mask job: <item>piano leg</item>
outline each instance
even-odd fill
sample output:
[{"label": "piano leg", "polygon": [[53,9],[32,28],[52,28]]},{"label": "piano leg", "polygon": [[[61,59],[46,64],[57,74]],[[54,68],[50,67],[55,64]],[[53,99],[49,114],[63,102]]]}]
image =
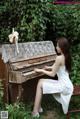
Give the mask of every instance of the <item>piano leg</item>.
[{"label": "piano leg", "polygon": [[22,100],[23,98],[22,97],[23,89],[22,84],[17,84],[9,83],[9,87],[10,101],[11,103],[18,102]]},{"label": "piano leg", "polygon": [[13,99],[13,89],[12,91],[13,87],[11,83],[9,83],[9,100],[10,98],[9,102],[11,103],[14,102]]},{"label": "piano leg", "polygon": [[18,93],[17,100],[18,102],[23,99],[22,97],[23,89],[22,84],[18,84]]}]

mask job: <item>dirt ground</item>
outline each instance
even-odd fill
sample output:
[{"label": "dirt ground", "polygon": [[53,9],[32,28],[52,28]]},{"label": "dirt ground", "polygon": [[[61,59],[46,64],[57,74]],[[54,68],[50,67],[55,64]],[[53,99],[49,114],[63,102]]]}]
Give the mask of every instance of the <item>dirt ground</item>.
[{"label": "dirt ground", "polygon": [[40,115],[42,115],[40,119],[64,119],[62,116],[61,118],[59,114],[58,116],[58,113],[55,111],[48,111],[43,114]]},{"label": "dirt ground", "polygon": [[57,112],[51,111],[47,111],[45,115],[41,117],[43,118],[41,119],[59,119],[59,116],[55,113]]}]

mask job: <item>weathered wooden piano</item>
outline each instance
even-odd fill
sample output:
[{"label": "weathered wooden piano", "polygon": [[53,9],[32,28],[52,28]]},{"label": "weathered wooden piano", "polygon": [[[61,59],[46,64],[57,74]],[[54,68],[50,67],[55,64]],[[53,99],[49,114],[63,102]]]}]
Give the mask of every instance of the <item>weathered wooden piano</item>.
[{"label": "weathered wooden piano", "polygon": [[[12,86],[13,84],[17,84],[18,86],[18,93],[16,99],[16,100],[20,100],[22,93],[23,89],[22,84],[27,81],[31,79],[34,79],[43,75],[42,73],[36,73],[34,72],[34,68],[42,68],[46,65],[52,65],[56,57],[56,54],[54,46],[52,42],[53,41],[43,41],[39,42],[31,42],[23,43],[19,43],[19,54],[17,54],[15,46],[15,44],[6,44],[2,46],[2,58],[4,62],[6,65],[7,72],[6,79],[7,87],[8,85],[11,97],[11,101],[13,99]],[[8,97],[8,90],[6,96]],[[7,99],[8,101],[8,98]]]}]

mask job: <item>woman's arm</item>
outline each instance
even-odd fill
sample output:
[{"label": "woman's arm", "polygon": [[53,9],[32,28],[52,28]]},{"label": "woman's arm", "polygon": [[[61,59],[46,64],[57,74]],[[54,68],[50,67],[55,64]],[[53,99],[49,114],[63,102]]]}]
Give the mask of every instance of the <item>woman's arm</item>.
[{"label": "woman's arm", "polygon": [[35,69],[35,72],[40,72],[52,77],[54,77],[56,74],[61,64],[61,60],[60,56],[57,56],[57,57],[54,64],[50,67],[52,67],[52,70],[51,71],[47,71],[43,69]]},{"label": "woman's arm", "polygon": [[42,69],[48,70],[52,70],[52,66],[46,66]]}]

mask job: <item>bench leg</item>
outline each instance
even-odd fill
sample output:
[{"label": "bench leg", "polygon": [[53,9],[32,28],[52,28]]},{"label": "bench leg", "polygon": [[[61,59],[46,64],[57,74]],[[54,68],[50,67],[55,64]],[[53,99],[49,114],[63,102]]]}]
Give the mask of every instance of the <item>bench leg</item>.
[{"label": "bench leg", "polygon": [[66,115],[66,119],[70,119],[70,114],[68,112]]}]

